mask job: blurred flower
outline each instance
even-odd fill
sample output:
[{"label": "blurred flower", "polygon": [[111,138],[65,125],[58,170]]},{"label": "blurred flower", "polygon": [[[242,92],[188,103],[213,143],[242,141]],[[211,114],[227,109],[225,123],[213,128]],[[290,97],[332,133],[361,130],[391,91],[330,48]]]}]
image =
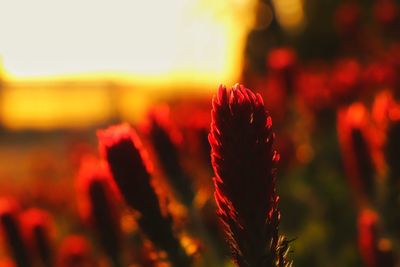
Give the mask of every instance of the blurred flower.
[{"label": "blurred flower", "polygon": [[139,266],[142,267],[155,267],[160,265],[159,262],[159,255],[153,250],[155,249],[152,250],[151,246],[150,246],[145,243],[138,249],[137,254],[137,259],[140,264]]},{"label": "blurred flower", "polygon": [[13,257],[17,267],[27,267],[32,266],[31,260],[29,256],[29,252],[26,244],[24,238],[23,240],[22,231],[18,217],[19,215],[18,213],[19,209],[18,205],[15,200],[9,199],[0,199],[0,222],[3,232],[5,239]]},{"label": "blurred flower", "polygon": [[386,156],[387,163],[390,169],[391,175],[394,179],[395,177],[398,182],[400,179],[400,168],[399,163],[400,143],[400,139],[399,141],[400,133],[400,120],[398,120],[391,123],[388,130],[387,135],[386,154],[385,152]]},{"label": "blurred flower", "polygon": [[220,86],[218,93],[213,99],[212,121],[209,139],[212,149],[212,162],[215,174],[214,182],[215,188],[215,197],[218,207],[218,213],[225,228],[226,235],[230,243],[233,258],[237,266],[292,266],[287,258],[288,248],[288,241],[283,237],[278,235],[278,229],[280,218],[280,213],[278,207],[279,198],[276,193],[275,183],[276,177],[276,164],[279,159],[279,155],[273,148],[272,120],[265,108],[261,96],[252,92],[243,86],[238,84],[228,91],[224,86]]},{"label": "blurred flower", "polygon": [[22,218],[23,232],[24,232],[31,250],[41,263],[41,265],[48,267],[54,266],[53,244],[52,241],[52,223],[50,214],[43,210],[35,208],[32,208],[27,210],[22,213]]},{"label": "blurred flower", "polygon": [[398,136],[400,136],[400,103],[395,100],[390,90],[384,90],[375,97],[372,108],[372,118],[375,125],[375,145],[375,158],[378,158],[378,166],[383,169],[385,165],[385,160],[390,172],[390,177],[396,179],[400,178],[400,168],[398,163],[398,151],[400,151],[400,144]]},{"label": "blurred flower", "polygon": [[278,124],[283,124],[285,120],[285,116],[288,111],[287,107],[289,104],[288,94],[285,89],[285,82],[281,76],[275,73],[272,73],[265,76],[260,79],[255,80],[252,84],[255,88],[259,88],[259,92],[263,95],[268,95],[268,99],[266,99],[265,104],[275,119],[275,123],[278,122]]},{"label": "blurred flower", "polygon": [[0,262],[0,267],[16,267],[15,262],[10,259],[2,259]]},{"label": "blurred flower", "polygon": [[143,148],[140,140],[135,131],[127,124],[122,124],[109,127],[107,129],[98,131],[100,153],[107,162],[114,179],[121,193],[128,205],[144,213],[156,213],[160,210],[158,200],[150,181],[150,163],[147,154]]},{"label": "blurred flower", "polygon": [[280,76],[284,82],[284,86],[286,91],[292,91],[294,83],[295,75],[295,70],[297,62],[297,57],[296,53],[292,48],[286,47],[280,47],[270,51],[267,57],[267,65],[272,72],[276,75]]},{"label": "blurred flower", "polygon": [[371,115],[374,122],[377,126],[379,128],[385,129],[386,130],[388,124],[389,118],[389,114],[391,111],[394,104],[395,106],[395,100],[393,99],[392,92],[389,90],[383,90],[383,91],[379,93],[375,96],[374,101],[372,106]]},{"label": "blurred flower", "polygon": [[377,0],[373,8],[374,18],[375,16],[376,21],[381,24],[381,26],[385,28],[386,27],[391,26],[395,23],[398,18],[398,11],[399,13],[398,7],[396,1],[390,0]]},{"label": "blurred flower", "polygon": [[375,188],[375,170],[371,154],[367,125],[367,111],[364,105],[360,103],[355,103],[347,108],[343,108],[338,111],[337,118],[337,128],[340,146],[342,151],[342,156],[346,174],[350,184],[352,187],[356,196],[356,200],[361,204],[365,202],[368,198],[372,199]]},{"label": "blurred flower", "polygon": [[297,59],[296,53],[295,52],[292,48],[284,47],[279,47],[281,48],[276,48],[269,52],[267,59],[267,64],[272,70],[279,71],[283,71],[291,69],[295,66]]},{"label": "blurred flower", "polygon": [[358,222],[358,230],[359,246],[360,252],[366,266],[371,267],[376,266],[377,238],[377,227],[378,215],[374,211],[367,209],[360,211]]},{"label": "blurred flower", "polygon": [[382,61],[377,61],[371,63],[366,66],[363,72],[363,85],[366,90],[372,90],[388,88],[394,88],[397,82],[397,78],[395,70],[392,65],[388,64],[388,62]]},{"label": "blurred flower", "polygon": [[298,100],[304,103],[305,106],[312,111],[318,111],[326,109],[331,108],[333,103],[332,98],[332,92],[329,81],[329,75],[327,69],[323,66],[313,66],[301,70],[296,80],[296,85]]},{"label": "blurred flower", "polygon": [[386,53],[385,60],[394,67],[394,71],[395,70],[397,75],[399,74],[400,66],[400,43],[396,42],[393,42],[386,51]]},{"label": "blurred flower", "polygon": [[185,172],[180,162],[179,157],[178,149],[170,135],[166,124],[170,123],[168,119],[166,118],[162,121],[160,117],[164,114],[160,114],[160,110],[150,113],[150,122],[149,135],[159,161],[161,166],[165,173],[168,180],[175,190],[181,199],[186,205],[190,206],[194,198],[194,194],[190,178]]},{"label": "blurred flower", "polygon": [[360,24],[360,15],[361,11],[358,3],[354,1],[349,1],[347,2],[342,2],[337,8],[335,12],[335,25],[340,34],[344,36],[352,38],[355,33],[359,30]]},{"label": "blurred flower", "polygon": [[83,216],[87,219],[96,231],[96,235],[107,255],[115,266],[120,266],[119,260],[119,256],[121,248],[120,240],[121,238],[121,230],[119,221],[120,217],[116,203],[116,198],[112,191],[111,181],[107,170],[101,163],[94,159],[86,158],[82,162],[77,181],[77,186],[79,201],[82,207]]},{"label": "blurred flower", "polygon": [[97,266],[94,261],[91,248],[87,241],[85,237],[78,235],[72,235],[66,237],[62,242],[59,249],[57,257],[57,267],[92,267]]},{"label": "blurred flower", "polygon": [[156,193],[151,184],[151,179],[148,166],[148,161],[140,140],[135,131],[127,124],[122,124],[109,127],[108,129],[98,131],[98,135],[101,154],[108,163],[110,170],[119,189],[127,204],[131,207],[140,212],[138,223],[143,232],[148,236],[155,246],[166,251],[170,260],[174,266],[189,266],[190,262],[179,241],[175,236],[172,230],[172,223],[169,217],[163,216]]},{"label": "blurred flower", "polygon": [[390,241],[386,239],[380,239],[378,235],[379,235],[379,225],[378,227],[379,218],[375,211],[368,209],[364,209],[359,213],[358,222],[358,239],[359,247],[362,258],[364,262],[367,267],[379,267],[383,266],[388,267],[395,267],[395,262],[394,255],[391,246]]},{"label": "blurred flower", "polygon": [[361,82],[361,67],[359,63],[356,59],[352,58],[345,58],[337,61],[332,71],[331,78],[332,93],[334,98],[340,103],[347,103],[355,97],[358,92],[360,88]]}]

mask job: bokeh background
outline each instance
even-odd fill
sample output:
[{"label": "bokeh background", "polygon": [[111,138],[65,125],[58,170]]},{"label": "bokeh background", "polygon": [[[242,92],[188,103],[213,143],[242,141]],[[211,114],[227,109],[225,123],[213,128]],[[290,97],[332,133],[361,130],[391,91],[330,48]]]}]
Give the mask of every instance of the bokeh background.
[{"label": "bokeh background", "polygon": [[[290,255],[297,266],[395,266],[395,255],[399,250],[399,173],[394,168],[400,163],[399,130],[392,130],[400,118],[399,104],[400,38],[400,2],[393,0],[323,0],[243,0],[97,1],[0,0],[0,196],[16,198],[23,209],[38,207],[48,210],[53,218],[55,248],[68,234],[77,233],[92,238],[81,221],[75,187],[75,181],[82,159],[89,155],[97,155],[96,130],[118,122],[129,122],[136,128],[150,151],[152,146],[146,131],[150,113],[155,114],[166,120],[184,169],[191,178],[196,194],[196,204],[211,228],[216,231],[210,167],[206,137],[210,120],[211,99],[220,84],[232,85],[239,82],[262,95],[273,119],[277,148],[281,154],[278,175],[278,190],[282,215],[281,230],[292,242]],[[135,236],[136,227],[132,215],[125,211],[121,218],[121,226],[126,236]],[[377,251],[392,263],[385,265],[372,265],[367,255]],[[231,265],[224,241],[218,243],[224,252],[226,265]],[[0,258],[8,261],[7,243],[3,242]],[[369,251],[362,236],[368,236],[374,250]],[[185,218],[178,203],[175,211],[177,218]],[[137,258],[125,255],[126,262],[139,264]],[[157,166],[157,156],[153,154],[157,175],[164,176]],[[101,258],[101,251],[93,240],[95,254]]]}]

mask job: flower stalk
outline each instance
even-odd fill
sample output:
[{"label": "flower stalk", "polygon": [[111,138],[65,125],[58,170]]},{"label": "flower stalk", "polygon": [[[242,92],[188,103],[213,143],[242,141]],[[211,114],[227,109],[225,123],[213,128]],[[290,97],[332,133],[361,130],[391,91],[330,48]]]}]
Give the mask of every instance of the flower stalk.
[{"label": "flower stalk", "polygon": [[223,224],[235,264],[239,267],[263,267],[282,266],[287,267],[293,265],[288,259],[288,245],[289,241],[278,233],[280,218],[280,212],[278,206],[279,198],[276,192],[276,165],[279,159],[279,153],[273,148],[274,136],[272,129],[272,120],[264,106],[262,97],[241,85],[237,84],[232,88],[227,90],[225,86],[220,86],[217,94],[213,99],[212,119],[209,139],[212,149],[211,155],[214,172],[215,198],[218,208],[217,212]]},{"label": "flower stalk", "polygon": [[115,182],[127,204],[140,213],[138,223],[141,229],[158,249],[164,250],[167,253],[169,261],[175,266],[183,267],[190,266],[190,259],[186,254],[172,228],[172,221],[170,216],[164,216],[160,206],[158,197],[151,183],[151,176],[149,170],[149,163],[145,152],[139,138],[133,129],[127,123],[122,125],[112,126],[107,129],[98,132],[101,153],[108,163],[111,172]]}]

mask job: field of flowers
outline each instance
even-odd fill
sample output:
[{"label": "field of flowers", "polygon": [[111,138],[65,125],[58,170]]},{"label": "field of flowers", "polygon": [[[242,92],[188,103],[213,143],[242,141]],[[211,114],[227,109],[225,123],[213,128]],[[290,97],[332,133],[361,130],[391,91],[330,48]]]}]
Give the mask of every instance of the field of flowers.
[{"label": "field of flowers", "polygon": [[273,19],[266,28],[256,27],[249,33],[244,54],[244,62],[239,83],[223,85],[224,81],[216,81],[213,94],[191,95],[189,87],[185,94],[172,95],[162,101],[154,101],[145,116],[138,121],[129,122],[116,118],[88,128],[45,131],[0,129],[0,267],[29,267],[34,266],[81,267],[164,266],[187,267],[237,266],[242,267],[339,266],[394,267],[400,264],[400,4],[393,0],[357,1],[328,1],[321,3],[306,0],[307,25],[298,34],[288,33]]}]

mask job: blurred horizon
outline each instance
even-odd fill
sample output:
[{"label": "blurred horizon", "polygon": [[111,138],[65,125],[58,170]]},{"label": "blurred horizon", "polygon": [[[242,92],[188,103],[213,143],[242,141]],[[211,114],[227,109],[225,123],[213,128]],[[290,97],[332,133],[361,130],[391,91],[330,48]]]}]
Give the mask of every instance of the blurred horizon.
[{"label": "blurred horizon", "polygon": [[32,2],[0,0],[0,117],[3,128],[16,130],[33,129],[42,130],[92,127],[119,117],[121,120],[136,121],[147,111],[150,102],[154,102],[156,98],[165,99],[177,94],[205,95],[215,89],[221,82],[231,84],[239,80],[243,63],[246,36],[254,23],[256,1],[230,0],[219,1],[199,0],[149,1],[141,2],[120,0],[116,1],[55,1],[41,0]]}]

